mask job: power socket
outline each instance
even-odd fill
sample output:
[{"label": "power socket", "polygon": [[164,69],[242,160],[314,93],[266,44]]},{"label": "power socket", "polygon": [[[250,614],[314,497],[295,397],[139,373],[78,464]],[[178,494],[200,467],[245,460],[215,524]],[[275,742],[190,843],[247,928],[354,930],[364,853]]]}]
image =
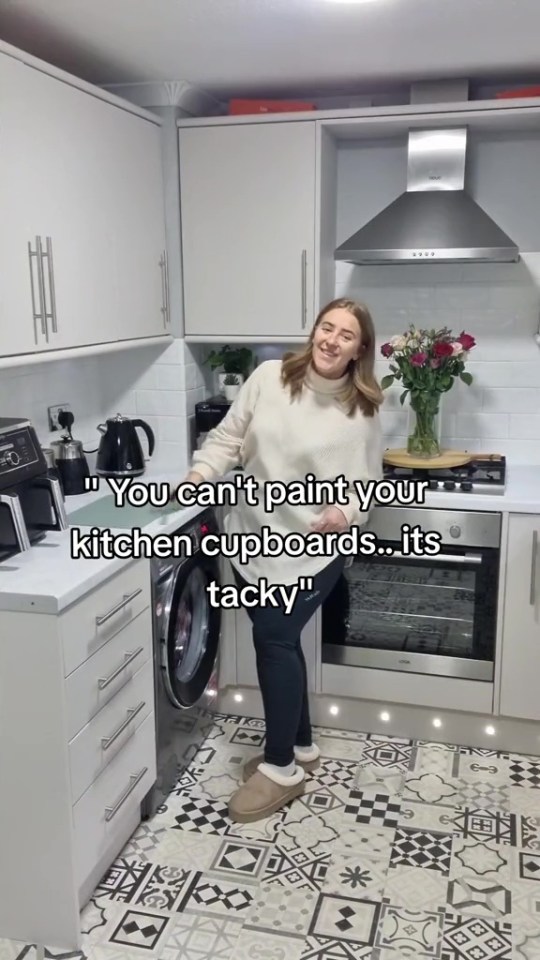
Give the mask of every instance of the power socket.
[{"label": "power socket", "polygon": [[69,403],[61,403],[56,405],[50,406],[47,408],[48,412],[49,432],[55,432],[61,429],[58,418],[59,414],[63,411],[73,412]]}]

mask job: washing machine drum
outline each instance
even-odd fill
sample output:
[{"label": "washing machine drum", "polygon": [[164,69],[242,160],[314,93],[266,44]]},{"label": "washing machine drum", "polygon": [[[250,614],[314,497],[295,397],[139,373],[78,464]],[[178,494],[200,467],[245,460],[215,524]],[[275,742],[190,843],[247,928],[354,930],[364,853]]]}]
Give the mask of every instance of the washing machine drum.
[{"label": "washing machine drum", "polygon": [[213,558],[196,555],[177,568],[172,581],[167,605],[168,615],[163,624],[161,640],[162,651],[161,662],[165,688],[172,703],[179,708],[191,707],[201,699],[213,677],[218,653],[221,619],[221,608],[211,606],[207,586],[213,581],[219,582],[219,570],[217,562]]}]

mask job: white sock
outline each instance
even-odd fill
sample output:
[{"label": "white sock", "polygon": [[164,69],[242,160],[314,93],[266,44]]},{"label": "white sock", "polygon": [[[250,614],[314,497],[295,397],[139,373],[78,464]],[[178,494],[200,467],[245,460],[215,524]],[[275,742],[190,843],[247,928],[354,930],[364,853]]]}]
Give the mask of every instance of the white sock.
[{"label": "white sock", "polygon": [[279,776],[293,776],[296,769],[296,765],[294,761],[289,764],[284,766],[265,763],[265,767],[269,773],[270,771]]},{"label": "white sock", "polygon": [[320,755],[320,750],[316,744],[313,744],[308,747],[304,747],[294,746],[295,759],[308,762],[318,759]]},{"label": "white sock", "polygon": [[305,776],[303,768],[295,765],[294,762],[285,766],[279,766],[262,762],[258,766],[259,771],[275,782],[283,786],[293,786],[301,783]]}]

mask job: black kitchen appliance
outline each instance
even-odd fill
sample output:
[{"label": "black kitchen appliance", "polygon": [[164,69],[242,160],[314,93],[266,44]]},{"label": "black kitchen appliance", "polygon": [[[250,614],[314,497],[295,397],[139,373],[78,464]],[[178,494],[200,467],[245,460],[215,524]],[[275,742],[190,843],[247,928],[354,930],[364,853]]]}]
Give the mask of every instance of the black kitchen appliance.
[{"label": "black kitchen appliance", "polygon": [[148,457],[152,456],[155,445],[155,438],[151,427],[142,419],[131,419],[118,414],[113,418],[107,419],[106,423],[98,425],[98,430],[103,434],[98,449],[96,464],[96,473],[101,476],[120,477],[138,476],[145,472],[145,458],[137,430],[138,426],[145,432],[148,443]]},{"label": "black kitchen appliance", "polygon": [[29,549],[44,538],[48,530],[60,530],[68,527],[61,487],[58,479],[50,475],[47,462],[35,431],[30,421],[23,418],[0,418],[0,561]]},{"label": "black kitchen appliance", "polygon": [[196,444],[199,449],[204,442],[208,433],[222,421],[226,415],[232,403],[221,395],[217,395],[200,402],[195,405],[195,422]]},{"label": "black kitchen appliance", "polygon": [[85,485],[85,479],[90,476],[89,466],[83,450],[82,441],[74,440],[71,436],[65,435],[60,439],[51,443],[57,471],[60,477],[65,496],[80,495],[88,492]]}]

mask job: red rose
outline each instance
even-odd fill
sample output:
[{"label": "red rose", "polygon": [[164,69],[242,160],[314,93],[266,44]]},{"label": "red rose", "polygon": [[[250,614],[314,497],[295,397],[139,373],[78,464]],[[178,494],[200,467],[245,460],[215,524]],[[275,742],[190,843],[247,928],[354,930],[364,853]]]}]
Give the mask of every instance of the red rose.
[{"label": "red rose", "polygon": [[434,344],[433,349],[433,353],[435,357],[441,358],[452,355],[453,351],[451,344],[445,341],[441,341]]},{"label": "red rose", "polygon": [[419,367],[423,366],[427,360],[427,354],[423,352],[417,352],[411,356],[410,361],[412,365]]},{"label": "red rose", "polygon": [[467,351],[473,348],[476,344],[475,338],[472,336],[464,332],[463,331],[457,339],[457,340],[462,346],[464,351]]},{"label": "red rose", "polygon": [[393,351],[393,348],[391,344],[387,342],[388,343],[384,343],[381,347],[381,352],[384,357],[388,357],[392,355]]}]

